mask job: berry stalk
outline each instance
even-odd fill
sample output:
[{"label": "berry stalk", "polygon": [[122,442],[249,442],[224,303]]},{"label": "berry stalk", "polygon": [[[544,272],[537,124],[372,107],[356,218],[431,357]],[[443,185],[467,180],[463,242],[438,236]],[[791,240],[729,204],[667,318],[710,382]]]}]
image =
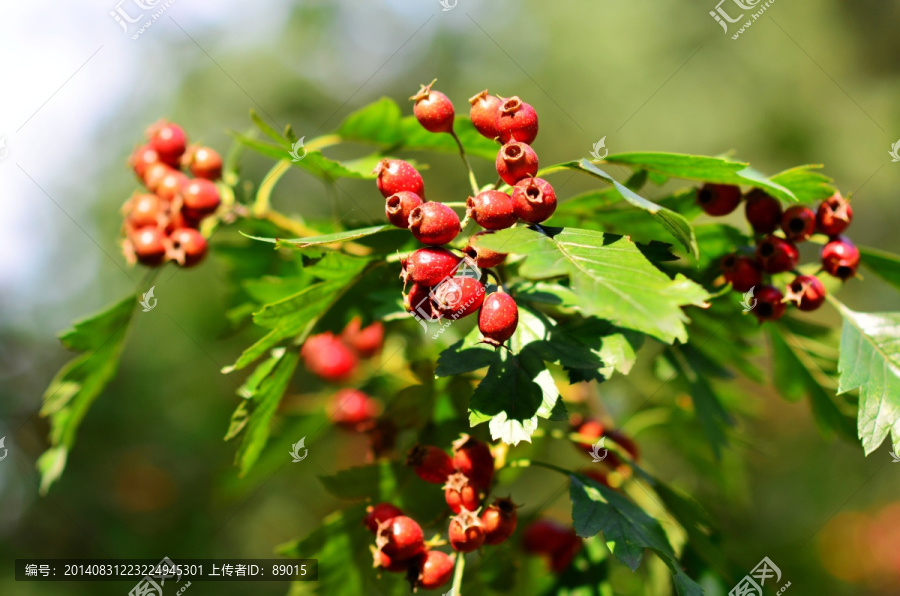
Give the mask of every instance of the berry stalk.
[{"label": "berry stalk", "polygon": [[450,131],[450,133],[458,147],[461,158],[467,170],[469,180],[472,190],[473,195],[477,195],[479,192],[479,187],[473,170],[471,166],[463,146],[455,131]]}]

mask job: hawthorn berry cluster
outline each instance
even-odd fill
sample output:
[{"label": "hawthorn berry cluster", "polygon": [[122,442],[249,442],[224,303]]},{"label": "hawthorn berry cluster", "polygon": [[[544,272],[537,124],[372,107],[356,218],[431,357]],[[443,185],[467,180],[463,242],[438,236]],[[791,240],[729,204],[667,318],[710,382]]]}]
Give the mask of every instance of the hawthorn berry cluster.
[{"label": "hawthorn berry cluster", "polygon": [[[200,146],[188,146],[186,134],[180,126],[162,120],[146,130],[147,143],[138,147],[130,157],[129,164],[148,192],[135,193],[123,206],[124,220],[123,252],[130,263],[139,262],[144,265],[154,267],[170,260],[188,268],[198,263],[207,255],[207,241],[198,229],[202,219],[215,212],[221,203],[220,195],[214,181],[221,177],[222,160],[219,154],[211,148]],[[181,170],[186,170],[195,177],[190,177]]]},{"label": "hawthorn berry cluster", "polygon": [[[538,158],[531,145],[538,133],[538,118],[534,108],[517,97],[503,98],[489,95],[486,89],[470,99],[470,118],[478,133],[501,144],[496,160],[497,173],[502,181],[471,196],[466,200],[466,215],[462,222],[451,207],[443,203],[426,200],[423,178],[411,163],[395,159],[383,159],[375,169],[378,189],[386,199],[385,212],[390,224],[410,231],[416,239],[429,246],[413,252],[403,259],[404,305],[414,316],[433,321],[446,317],[455,320],[479,312],[479,328],[486,343],[499,346],[513,335],[518,322],[518,309],[514,299],[500,289],[486,297],[480,269],[488,269],[502,264],[507,255],[475,245],[473,238],[510,227],[520,220],[530,224],[542,223],[554,213],[557,202],[555,193],[548,181],[535,177],[538,171]],[[429,132],[450,134],[459,143],[454,130],[455,107],[446,95],[432,89],[433,81],[410,98],[414,103],[414,114],[420,124]],[[471,235],[460,255],[444,246],[456,239],[470,219],[485,230]],[[476,274],[467,274],[471,268]]]},{"label": "hawthorn berry cluster", "polygon": [[[789,303],[804,311],[816,310],[825,301],[826,291],[820,279],[815,275],[804,275],[797,272],[799,256],[797,244],[808,240],[815,232],[829,237],[821,252],[821,270],[843,281],[855,276],[860,258],[859,251],[850,239],[842,235],[851,222],[853,213],[849,201],[838,192],[819,204],[816,210],[804,205],[795,205],[783,210],[779,200],[759,189],[754,189],[743,196],[738,186],[718,184],[707,184],[698,189],[697,200],[703,211],[714,216],[727,215],[734,211],[743,199],[745,203],[745,215],[757,238],[754,255],[733,253],[722,258],[721,267],[725,280],[731,283],[734,290],[745,293],[757,287],[755,294],[757,304],[753,311],[759,321],[776,320],[783,316]],[[783,292],[771,283],[763,283],[765,278],[789,271],[796,275]]]}]

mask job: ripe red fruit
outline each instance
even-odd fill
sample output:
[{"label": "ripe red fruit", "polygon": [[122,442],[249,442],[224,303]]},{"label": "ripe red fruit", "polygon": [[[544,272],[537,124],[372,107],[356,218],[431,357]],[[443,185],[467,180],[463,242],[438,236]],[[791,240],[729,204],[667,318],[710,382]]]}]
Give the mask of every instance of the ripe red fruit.
[{"label": "ripe red fruit", "polygon": [[169,236],[171,244],[167,255],[184,267],[190,267],[195,265],[202,261],[207,252],[208,245],[206,240],[198,230],[187,227],[175,229]]},{"label": "ripe red fruit", "polygon": [[376,321],[364,328],[360,329],[361,319],[357,316],[352,319],[345,328],[341,335],[341,340],[359,354],[362,358],[368,358],[374,356],[381,348],[383,344],[384,334],[384,327],[381,322]]},{"label": "ripe red fruit", "polygon": [[799,255],[798,251],[794,244],[789,241],[774,235],[768,235],[759,242],[756,251],[756,257],[763,270],[769,273],[778,273],[793,270],[796,266],[798,261]]},{"label": "ripe red fruit", "polygon": [[838,236],[830,241],[823,248],[821,253],[823,269],[831,275],[844,280],[854,276],[858,267],[860,256],[859,252],[854,243],[844,236]]},{"label": "ripe red fruit", "polygon": [[411,466],[419,477],[427,482],[435,484],[444,484],[451,475],[455,472],[452,459],[448,454],[438,447],[430,445],[420,445],[416,444],[407,455],[406,465]]},{"label": "ripe red fruit", "polygon": [[170,169],[160,180],[155,189],[155,192],[160,199],[167,202],[173,201],[183,190],[189,181],[188,177],[182,173],[178,171]]},{"label": "ripe red fruit", "polygon": [[373,568],[385,570],[392,573],[404,573],[408,571],[414,560],[408,559],[398,559],[391,557],[382,551],[373,547],[369,547],[372,549],[373,563]]},{"label": "ripe red fruit", "polygon": [[429,550],[425,554],[419,561],[419,574],[417,580],[417,586],[427,590],[437,589],[443,586],[451,579],[454,569],[454,559],[445,553],[439,551]]},{"label": "ripe red fruit", "polygon": [[483,525],[476,511],[469,511],[463,508],[461,512],[452,518],[448,530],[448,540],[452,548],[457,551],[466,553],[476,550],[484,543],[485,537]]},{"label": "ripe red fruit", "polygon": [[401,191],[390,196],[386,199],[385,212],[387,218],[391,224],[398,228],[409,229],[409,217],[412,211],[423,203],[422,199],[415,193],[408,191]]},{"label": "ripe red fruit", "polygon": [[453,444],[453,462],[456,469],[467,477],[472,485],[479,489],[488,491],[492,483],[494,472],[494,459],[489,446],[485,443],[466,434],[462,434]]},{"label": "ripe red fruit", "polygon": [[759,189],[754,189],[746,195],[745,210],[745,215],[753,230],[757,233],[768,234],[774,231],[778,226],[782,219],[783,212],[780,201]]},{"label": "ripe red fruit", "polygon": [[534,554],[549,553],[561,550],[573,541],[577,536],[572,528],[567,527],[553,520],[547,519],[541,519],[533,522],[526,527],[522,535],[522,546],[528,552]]},{"label": "ripe red fruit", "polygon": [[417,284],[413,284],[408,294],[404,294],[403,299],[404,306],[407,311],[415,316],[428,320],[436,320],[440,318],[440,314],[434,308],[432,301],[432,288]]},{"label": "ripe red fruit", "polygon": [[707,214],[715,216],[721,216],[726,215],[734,211],[741,201],[741,192],[739,187],[734,185],[714,184],[708,183],[699,188],[697,192],[697,202]]},{"label": "ripe red fruit", "polygon": [[327,381],[340,381],[349,378],[355,370],[357,365],[357,359],[354,353],[342,342],[330,332],[326,332],[308,338],[301,349],[300,354],[304,360],[307,370]]},{"label": "ripe red fruit", "polygon": [[425,550],[422,529],[416,521],[404,515],[400,515],[380,524],[376,540],[376,546],[391,558],[401,560],[412,558]]},{"label": "ripe red fruit", "polygon": [[485,543],[489,545],[494,545],[502,543],[510,537],[516,529],[517,523],[517,506],[508,498],[501,498],[495,500],[493,504],[487,508],[481,516],[481,520],[484,527],[485,537]]},{"label": "ripe red fruit", "polygon": [[606,429],[602,422],[593,418],[588,418],[573,425],[576,433],[587,437],[590,442],[576,443],[580,450],[590,452],[596,442],[606,434]]},{"label": "ripe red fruit", "polygon": [[479,329],[483,337],[483,342],[495,346],[499,346],[513,335],[517,327],[518,321],[518,309],[515,300],[508,294],[501,292],[495,292],[486,298],[479,314]]},{"label": "ripe red fruit", "polygon": [[413,209],[409,216],[409,228],[416,239],[425,244],[436,245],[441,245],[449,243],[458,235],[461,230],[459,216],[449,207],[439,202],[427,202]]},{"label": "ripe red fruit", "polygon": [[484,300],[484,286],[477,280],[467,277],[455,277],[444,281],[434,288],[432,295],[432,300],[434,308],[440,315],[450,317],[455,320],[471,315],[479,309]]},{"label": "ripe red fruit", "polygon": [[539,158],[533,149],[525,143],[513,141],[503,145],[498,152],[495,164],[498,176],[511,186],[523,179],[537,174],[539,167]]},{"label": "ripe red fruit", "polygon": [[539,178],[529,178],[518,182],[513,189],[512,194],[515,216],[529,223],[540,223],[549,218],[555,212],[557,201],[554,189],[546,180]]},{"label": "ripe red fruit", "polygon": [[463,251],[466,256],[475,261],[476,265],[481,268],[489,268],[494,267],[502,263],[508,257],[507,253],[500,253],[481,246],[473,245],[473,240],[477,237],[493,233],[489,231],[474,233],[469,239],[467,245]]},{"label": "ripe red fruit", "polygon": [[160,161],[174,168],[179,168],[181,158],[185,151],[187,143],[187,138],[182,128],[175,124],[163,121],[160,121],[147,129],[147,134],[149,141],[149,145],[158,153]]},{"label": "ripe red fruit", "polygon": [[488,94],[487,89],[468,99],[471,105],[470,112],[470,118],[477,131],[483,136],[489,139],[495,139],[500,136],[499,125],[500,109],[503,102],[500,98]]},{"label": "ripe red fruit", "polygon": [[364,525],[373,533],[377,532],[380,523],[385,522],[403,514],[402,510],[394,505],[389,503],[380,503],[375,505],[371,505],[366,508],[367,513],[363,520]]},{"label": "ripe red fruit", "polygon": [[575,535],[573,531],[569,541],[561,548],[551,553],[550,562],[550,566],[551,570],[557,573],[563,573],[571,564],[578,552],[582,547],[583,542],[581,538]]},{"label": "ripe red fruit", "polygon": [[128,162],[139,179],[143,180],[147,168],[151,165],[159,162],[159,156],[155,149],[148,145],[144,145],[135,149],[130,157]]},{"label": "ripe red fruit", "polygon": [[536,112],[532,106],[522,101],[516,96],[512,97],[503,99],[500,109],[498,121],[498,131],[501,142],[506,143],[512,140],[519,141],[531,145],[538,134],[538,118]]},{"label": "ripe red fruit", "polygon": [[183,211],[187,217],[199,219],[214,212],[219,206],[221,202],[219,191],[215,184],[209,180],[198,178],[189,181],[182,190]]},{"label": "ripe red fruit", "polygon": [[824,303],[826,296],[826,291],[821,281],[816,276],[800,275],[795,278],[788,286],[785,301],[794,303],[801,311],[810,311],[818,309]]},{"label": "ripe red fruit", "polygon": [[162,231],[157,226],[145,226],[134,231],[130,236],[130,241],[135,255],[140,263],[149,266],[155,266],[161,264],[165,258],[166,254],[166,240]]},{"label": "ripe red fruit", "polygon": [[435,81],[428,85],[424,86],[410,99],[414,101],[414,114],[419,123],[428,131],[436,133],[444,132],[449,133],[453,131],[454,115],[454,108],[450,99],[444,94],[438,91],[433,91],[431,88]]},{"label": "ripe red fruit", "polygon": [[144,184],[151,192],[155,192],[163,179],[171,172],[176,170],[161,162],[157,162],[148,165],[144,170],[143,179]]},{"label": "ripe red fruit", "polygon": [[782,317],[786,309],[786,305],[783,301],[784,296],[781,291],[774,287],[769,285],[765,285],[758,289],[755,296],[756,302],[753,312],[759,321],[776,320]]},{"label": "ripe red fruit", "polygon": [[136,228],[140,228],[146,226],[159,226],[166,215],[166,211],[161,200],[154,194],[140,194],[132,197],[126,204],[125,208],[128,224]]},{"label": "ripe red fruit", "polygon": [[815,231],[816,227],[816,214],[808,207],[801,205],[796,205],[789,208],[784,212],[781,224],[782,229],[788,239],[794,242],[799,242],[807,240]]},{"label": "ripe red fruit", "polygon": [[755,260],[744,256],[739,256],[735,254],[729,254],[724,257],[721,262],[722,271],[726,281],[731,282],[733,289],[739,292],[745,292],[762,283],[762,275],[760,266]]},{"label": "ripe red fruit", "polygon": [[196,177],[214,181],[221,178],[223,163],[222,159],[218,152],[208,147],[198,146],[190,147],[182,160],[184,166],[188,168],[192,175]]},{"label": "ripe red fruit", "polygon": [[401,261],[402,267],[401,277],[405,283],[409,281],[427,286],[434,286],[449,277],[453,277],[463,258],[448,250],[440,247],[427,247],[416,250]]},{"label": "ripe red fruit", "polygon": [[618,445],[628,452],[632,459],[636,461],[640,460],[640,451],[636,442],[629,436],[619,429],[615,429],[607,432],[607,436],[611,439]]},{"label": "ripe red fruit", "polygon": [[467,215],[473,219],[481,226],[490,230],[504,229],[513,225],[517,219],[514,210],[514,204],[509,194],[496,190],[487,190],[479,193],[474,197],[469,197],[467,201]]},{"label": "ripe red fruit", "polygon": [[479,508],[480,501],[477,488],[472,485],[467,477],[462,472],[456,472],[446,477],[446,481],[443,485],[445,500],[448,506],[453,513],[459,513],[464,509],[470,511],[474,511]]},{"label": "ripe red fruit", "polygon": [[829,236],[835,236],[843,233],[852,221],[853,213],[852,209],[848,201],[842,197],[841,193],[837,192],[835,194],[821,203],[817,209],[816,218],[817,227],[818,231]]},{"label": "ripe red fruit", "polygon": [[199,229],[199,220],[186,217],[181,210],[173,211],[169,210],[165,219],[165,230],[166,234],[172,234],[176,229],[187,228]]},{"label": "ripe red fruit", "polygon": [[373,172],[377,175],[377,186],[382,195],[386,198],[402,191],[409,191],[424,199],[424,182],[418,171],[406,161],[386,158],[380,161]]},{"label": "ripe red fruit", "polygon": [[349,388],[343,388],[335,393],[331,399],[330,410],[332,420],[337,424],[353,430],[361,430],[371,424],[380,412],[380,403],[360,390]]},{"label": "ripe red fruit", "polygon": [[584,471],[584,475],[602,485],[612,488],[612,487],[609,481],[609,477],[610,471],[602,468],[591,468],[591,469]]}]

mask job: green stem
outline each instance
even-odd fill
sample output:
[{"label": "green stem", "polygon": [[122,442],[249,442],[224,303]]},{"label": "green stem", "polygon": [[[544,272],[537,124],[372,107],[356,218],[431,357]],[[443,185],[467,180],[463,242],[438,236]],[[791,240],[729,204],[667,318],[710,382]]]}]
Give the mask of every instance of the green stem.
[{"label": "green stem", "polygon": [[465,564],[465,553],[460,552],[458,555],[451,592],[451,596],[461,596],[461,587]]},{"label": "green stem", "polygon": [[336,134],[330,134],[318,137],[304,144],[304,148],[308,151],[318,151],[326,147],[342,143],[342,138]]},{"label": "green stem", "polygon": [[464,148],[460,140],[454,131],[451,130],[450,133],[459,148],[460,155],[467,170],[470,183],[472,190],[473,196],[478,194],[479,190],[479,186],[478,184],[472,168],[468,159]]},{"label": "green stem", "polygon": [[507,467],[520,467],[520,468],[536,466],[556,471],[567,476],[571,475],[574,472],[549,463],[527,459],[511,460],[507,463]]},{"label": "green stem", "polygon": [[274,165],[264,178],[256,194],[255,200],[252,208],[252,212],[254,216],[261,218],[266,216],[270,209],[270,198],[273,191],[279,180],[288,170],[291,164],[291,160],[283,159]]}]

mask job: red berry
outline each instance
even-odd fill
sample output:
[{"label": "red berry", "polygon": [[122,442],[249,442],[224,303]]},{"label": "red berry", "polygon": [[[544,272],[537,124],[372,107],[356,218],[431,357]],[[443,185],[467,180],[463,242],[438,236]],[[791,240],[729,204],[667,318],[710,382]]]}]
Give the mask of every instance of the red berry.
[{"label": "red berry", "polygon": [[500,136],[499,125],[500,109],[503,102],[499,97],[489,95],[487,90],[485,90],[469,99],[471,105],[470,112],[470,118],[474,126],[479,133],[485,137],[493,140]]},{"label": "red berry", "polygon": [[186,216],[191,218],[200,219],[214,212],[219,206],[221,202],[219,191],[215,184],[209,180],[201,178],[196,178],[188,182],[182,191],[183,209]]},{"label": "red berry", "polygon": [[768,234],[774,231],[778,226],[782,219],[782,207],[780,201],[759,189],[754,189],[746,195],[745,210],[745,215],[753,230],[757,233]]},{"label": "red berry", "polygon": [[179,171],[170,169],[161,179],[154,190],[158,197],[164,201],[169,202],[173,201],[183,190],[189,182],[188,177]]},{"label": "red berry", "polygon": [[797,265],[799,254],[794,244],[789,241],[774,235],[768,235],[760,241],[757,247],[756,254],[757,260],[765,272],[772,273],[778,273],[793,270]]},{"label": "red berry", "polygon": [[734,211],[741,201],[741,192],[739,187],[734,185],[714,184],[708,183],[699,188],[697,192],[697,200],[702,209],[709,215],[718,216],[726,215]]},{"label": "red berry", "polygon": [[487,190],[479,193],[474,197],[469,197],[467,201],[467,215],[473,219],[481,226],[490,230],[504,229],[513,225],[517,219],[514,210],[514,204],[509,194],[496,190]]},{"label": "red berry", "polygon": [[349,388],[343,388],[333,395],[330,406],[332,420],[337,424],[352,430],[359,430],[370,425],[380,412],[380,403],[360,390]]},{"label": "red berry", "polygon": [[443,316],[450,317],[455,320],[471,315],[479,309],[484,300],[484,286],[477,280],[467,277],[455,277],[442,282],[432,290],[432,298],[435,310]]},{"label": "red berry", "polygon": [[415,193],[408,191],[401,191],[390,196],[386,199],[385,212],[387,218],[391,224],[398,228],[409,229],[409,216],[412,211],[423,203],[422,199]]},{"label": "red berry", "polygon": [[218,152],[210,148],[201,146],[194,146],[189,148],[183,159],[183,165],[187,167],[193,176],[213,181],[221,178],[223,163],[222,159]]},{"label": "red berry", "polygon": [[383,344],[384,334],[384,327],[382,323],[377,321],[372,323],[364,328],[360,329],[361,319],[357,316],[352,319],[345,328],[341,335],[341,340],[359,354],[361,357],[368,358],[373,356],[379,352]]},{"label": "red berry", "polygon": [[721,262],[722,271],[726,280],[732,284],[733,289],[739,292],[747,292],[753,287],[761,285],[762,281],[762,275],[760,266],[755,260],[744,256],[739,256],[735,254],[729,254],[724,257]]},{"label": "red berry", "polygon": [[512,194],[515,216],[529,223],[541,223],[550,217],[556,209],[557,201],[554,189],[546,180],[539,178],[529,178],[518,182],[513,189]]},{"label": "red berry", "polygon": [[410,313],[418,317],[428,320],[437,320],[441,315],[435,310],[432,301],[432,288],[423,285],[413,284],[410,289],[409,293],[404,295],[403,300],[405,309]]},{"label": "red berry", "polygon": [[412,210],[409,216],[409,228],[415,238],[424,244],[441,245],[449,243],[458,235],[461,230],[459,216],[449,207],[439,202],[426,202]]},{"label": "red berry", "polygon": [[550,562],[550,566],[551,570],[557,573],[562,573],[568,568],[578,552],[582,547],[583,540],[572,531],[568,542],[561,548],[551,553]]},{"label": "red berry", "polygon": [[784,212],[781,224],[782,229],[788,239],[794,242],[801,242],[806,240],[815,232],[816,226],[816,214],[808,207],[801,205],[796,205],[789,208]]},{"label": "red berry", "polygon": [[613,488],[612,487],[609,481],[609,471],[601,468],[591,468],[591,469],[584,471],[583,474],[598,483],[608,487]]},{"label": "red berry", "polygon": [[156,226],[146,226],[136,230],[130,235],[130,239],[135,255],[140,263],[149,266],[155,266],[161,264],[165,258],[166,254],[166,240],[162,231]]},{"label": "red berry", "polygon": [[531,145],[538,134],[538,118],[536,112],[532,106],[522,101],[516,96],[503,99],[498,120],[499,139],[504,143],[515,140]]},{"label": "red berry", "polygon": [[304,360],[307,370],[325,380],[332,381],[340,381],[349,378],[357,367],[357,359],[354,353],[342,342],[330,332],[325,332],[308,338],[299,353]]},{"label": "red berry", "polygon": [[756,304],[752,311],[759,321],[776,320],[782,317],[786,309],[786,305],[783,301],[784,296],[781,291],[774,287],[769,285],[765,285],[758,290],[755,297]]},{"label": "red berry", "polygon": [[176,229],[187,228],[199,229],[199,220],[187,217],[179,210],[177,211],[169,211],[166,219],[165,230],[166,234],[172,234]]},{"label": "red berry", "polygon": [[452,548],[457,551],[466,553],[476,550],[484,543],[485,537],[483,525],[476,511],[469,511],[463,508],[461,512],[452,518],[448,530],[448,540]]},{"label": "red berry", "polygon": [[495,499],[494,503],[485,510],[481,517],[482,523],[484,527],[485,537],[485,543],[489,545],[494,545],[502,543],[510,537],[516,529],[517,523],[517,506],[508,498]]},{"label": "red berry", "polygon": [[482,341],[495,346],[499,346],[513,335],[517,327],[518,321],[518,309],[515,300],[508,294],[501,292],[495,292],[486,298],[479,314],[479,329],[483,337]]},{"label": "red berry", "polygon": [[373,172],[377,175],[377,186],[382,195],[386,198],[402,191],[409,191],[424,199],[424,185],[422,177],[416,169],[406,161],[386,158],[380,161]]},{"label": "red berry", "polygon": [[498,152],[495,164],[499,177],[511,186],[523,179],[537,174],[539,167],[539,158],[533,149],[525,143],[513,141],[503,145]]},{"label": "red berry", "polygon": [[454,569],[454,561],[452,557],[440,551],[429,550],[420,558],[419,565],[419,574],[417,580],[417,586],[427,590],[437,589],[443,586],[451,579]]},{"label": "red berry", "polygon": [[787,286],[787,293],[785,297],[785,302],[793,302],[802,311],[810,311],[818,309],[824,302],[826,297],[826,291],[821,281],[816,276],[803,275],[799,275]]},{"label": "red berry", "polygon": [[466,434],[462,434],[453,444],[453,462],[456,469],[467,477],[472,485],[479,489],[488,491],[492,483],[494,472],[494,459],[489,446],[485,443]]},{"label": "red berry", "polygon": [[171,243],[170,249],[168,253],[170,258],[176,261],[183,267],[190,267],[195,265],[202,261],[206,254],[208,246],[206,240],[198,230],[187,227],[175,229],[169,236]]},{"label": "red berry", "polygon": [[427,247],[416,250],[401,261],[402,265],[401,277],[405,283],[409,281],[426,286],[435,286],[447,278],[454,277],[463,258],[448,250],[440,247]]},{"label": "red berry", "polygon": [[830,241],[823,247],[821,255],[824,270],[833,276],[845,280],[851,277],[855,276],[858,266],[860,258],[860,254],[854,243],[844,236],[838,236]]},{"label": "red berry", "polygon": [[842,197],[841,193],[837,192],[835,194],[821,203],[818,208],[816,215],[817,228],[819,232],[831,236],[835,236],[843,233],[852,221],[853,213],[852,209],[848,201]]},{"label": "red berry", "polygon": [[159,156],[155,149],[148,145],[144,145],[137,148],[132,154],[129,159],[129,164],[133,169],[138,178],[143,180],[147,168],[151,165],[159,162]]},{"label": "red berry", "polygon": [[406,465],[411,466],[419,477],[427,482],[435,484],[444,484],[450,475],[454,474],[453,462],[450,456],[437,446],[416,444],[410,451],[407,457]]},{"label": "red berry", "polygon": [[425,550],[422,530],[418,523],[406,516],[400,515],[380,524],[375,545],[386,554],[393,559],[403,560],[412,558]]},{"label": "red berry", "polygon": [[525,551],[534,554],[549,553],[562,549],[573,541],[573,537],[577,538],[572,528],[567,527],[553,520],[547,519],[541,519],[533,522],[526,527],[522,535],[522,544]]},{"label": "red berry", "polygon": [[422,86],[419,92],[409,99],[414,100],[414,115],[419,122],[426,130],[436,133],[449,133],[453,131],[454,115],[454,108],[452,103],[446,95],[438,91],[433,91],[431,88],[434,82],[426,86]]},{"label": "red berry", "polygon": [[140,228],[146,226],[159,226],[166,215],[166,210],[161,200],[154,194],[140,194],[132,197],[126,204],[125,208],[128,223],[135,228]]},{"label": "red berry", "polygon": [[390,503],[380,503],[373,506],[371,505],[366,508],[367,513],[363,521],[366,527],[373,533],[377,532],[380,523],[385,522],[403,514],[402,510]]},{"label": "red berry", "polygon": [[470,511],[474,511],[479,508],[480,500],[477,488],[472,485],[467,477],[463,473],[457,472],[446,477],[446,481],[443,486],[446,503],[453,513],[459,513],[464,509]]},{"label": "red berry", "polygon": [[[385,570],[392,573],[404,573],[408,572],[410,567],[413,562],[411,559],[398,559],[391,557],[381,550],[372,548],[373,564],[373,568]],[[415,562],[418,563],[418,558]]]},{"label": "red berry", "polygon": [[179,167],[181,158],[185,151],[187,143],[187,138],[182,128],[175,124],[163,121],[161,121],[147,129],[147,134],[149,141],[149,145],[158,153],[160,161],[169,165],[175,168]]},{"label": "red berry", "polygon": [[144,171],[143,178],[144,185],[152,192],[156,191],[161,182],[167,175],[176,170],[161,162],[158,162],[147,165]]},{"label": "red berry", "polygon": [[508,257],[507,253],[500,253],[481,246],[473,245],[473,240],[480,236],[493,233],[489,231],[477,232],[470,237],[466,247],[462,252],[468,257],[474,260],[477,266],[481,268],[489,268],[494,267],[502,263]]},{"label": "red berry", "polygon": [[636,461],[640,460],[640,451],[635,441],[619,429],[616,429],[608,431],[607,436],[611,439],[618,445],[628,452],[632,459]]}]

